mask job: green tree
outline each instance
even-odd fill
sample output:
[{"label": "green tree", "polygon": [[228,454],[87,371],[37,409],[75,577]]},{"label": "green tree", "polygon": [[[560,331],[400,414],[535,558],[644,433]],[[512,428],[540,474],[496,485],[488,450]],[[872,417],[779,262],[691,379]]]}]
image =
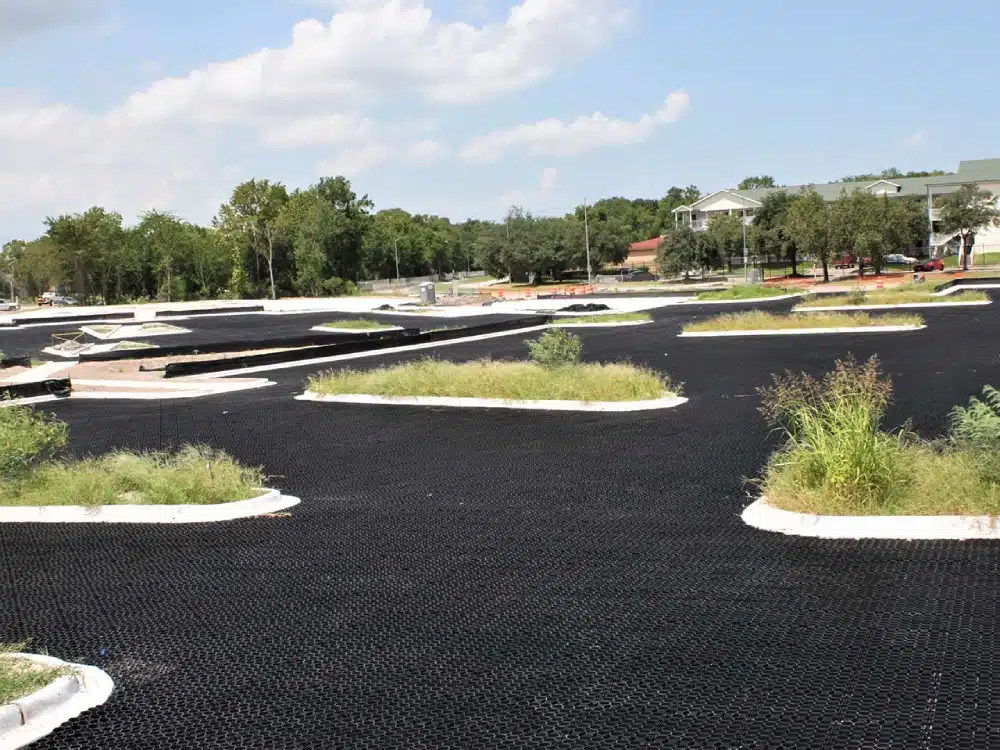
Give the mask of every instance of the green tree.
[{"label": "green tree", "polygon": [[758,176],[753,176],[745,178],[738,184],[738,190],[747,190],[765,188],[772,188],[777,187],[777,183],[773,177],[769,175],[762,175]]},{"label": "green tree", "polygon": [[688,278],[692,269],[703,267],[703,247],[707,241],[702,234],[694,231],[687,225],[681,225],[666,232],[664,238],[657,252],[657,265],[662,273],[672,275],[683,274],[684,280]]},{"label": "green tree", "polygon": [[940,212],[938,221],[941,231],[947,234],[957,234],[961,236],[962,252],[962,269],[968,270],[968,256],[972,243],[973,235],[982,229],[1000,224],[1000,214],[995,196],[990,191],[975,185],[964,185],[954,192],[939,198],[937,202]]},{"label": "green tree", "polygon": [[829,281],[829,261],[833,251],[831,229],[832,216],[830,207],[814,189],[808,188],[789,206],[786,218],[786,230],[796,246],[808,255],[818,259],[822,265],[824,283]]},{"label": "green tree", "polygon": [[766,195],[760,205],[754,212],[754,226],[757,231],[753,233],[754,246],[758,254],[764,257],[772,256],[778,259],[785,259],[792,264],[792,275],[797,276],[798,248],[787,226],[787,214],[791,206],[799,197],[782,190]]},{"label": "green tree", "polygon": [[674,228],[676,223],[673,211],[680,206],[686,206],[698,201],[702,196],[697,186],[690,185],[685,188],[674,186],[670,188],[658,203],[654,236],[663,234],[667,231]]},{"label": "green tree", "polygon": [[738,215],[719,213],[710,218],[706,232],[706,237],[715,247],[720,257],[725,259],[727,269],[731,270],[733,256],[742,256],[745,226],[742,217]]},{"label": "green tree", "polygon": [[278,245],[279,229],[277,221],[282,208],[288,199],[287,189],[280,183],[272,183],[268,180],[252,179],[239,185],[234,189],[230,201],[220,207],[217,225],[227,236],[241,240],[247,245],[256,258],[262,258],[266,263],[271,299],[277,299],[275,279],[275,250]]}]

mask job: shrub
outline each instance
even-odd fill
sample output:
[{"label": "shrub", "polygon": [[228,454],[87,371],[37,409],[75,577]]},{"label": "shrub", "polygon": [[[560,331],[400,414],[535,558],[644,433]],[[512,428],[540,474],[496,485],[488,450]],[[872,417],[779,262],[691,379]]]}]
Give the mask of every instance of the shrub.
[{"label": "shrub", "polygon": [[354,282],[337,277],[330,277],[321,283],[322,292],[326,296],[350,296],[359,294],[359,289]]},{"label": "shrub", "polygon": [[881,374],[876,356],[863,364],[859,364],[851,358],[836,362],[834,370],[818,381],[805,373],[774,376],[772,385],[758,390],[762,399],[761,412],[769,423],[786,433],[787,443],[770,461],[766,484],[782,493],[816,492],[830,505],[862,513],[890,505],[894,494],[910,481],[905,453],[909,435],[905,429],[894,433],[879,430],[881,420],[892,393],[891,382]]},{"label": "shrub", "polygon": [[529,348],[531,359],[536,363],[547,368],[553,368],[578,363],[581,357],[582,351],[582,342],[579,337],[562,329],[556,328],[546,331],[538,340],[526,340],[525,343]]},{"label": "shrub", "polygon": [[0,478],[6,480],[18,477],[38,463],[53,456],[66,445],[69,430],[65,424],[25,406],[0,406]]},{"label": "shrub", "polygon": [[846,297],[847,304],[852,305],[864,305],[867,300],[867,294],[865,290],[860,288],[857,288],[848,293]]},{"label": "shrub", "polygon": [[988,385],[983,390],[983,400],[973,397],[967,407],[956,406],[951,413],[950,437],[953,443],[962,448],[1000,453],[1000,391]]}]

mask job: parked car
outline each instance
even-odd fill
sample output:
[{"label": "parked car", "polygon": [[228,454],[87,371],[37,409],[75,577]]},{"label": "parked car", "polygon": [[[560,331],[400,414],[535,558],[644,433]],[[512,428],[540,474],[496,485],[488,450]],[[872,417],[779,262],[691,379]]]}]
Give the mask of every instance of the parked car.
[{"label": "parked car", "polygon": [[903,255],[904,254],[895,253],[897,254],[889,254],[886,259],[888,264],[895,265],[911,265],[917,263],[917,258]]},{"label": "parked car", "polygon": [[78,301],[71,297],[62,296],[58,296],[52,298],[51,304],[55,306],[70,306],[77,305]]},{"label": "parked car", "polygon": [[626,282],[651,281],[656,281],[658,277],[647,270],[637,269],[622,269],[619,277],[621,281]]},{"label": "parked car", "polygon": [[12,311],[17,310],[19,306],[16,303],[8,301],[4,299],[0,299],[0,310],[5,311]]},{"label": "parked car", "polygon": [[[855,267],[857,264],[857,259],[851,253],[846,253],[835,260],[834,265],[835,269],[847,269]],[[863,267],[869,267],[873,265],[870,257],[863,258]]]},{"label": "parked car", "polygon": [[915,264],[913,270],[917,272],[943,271],[944,265],[940,259],[929,259]]}]

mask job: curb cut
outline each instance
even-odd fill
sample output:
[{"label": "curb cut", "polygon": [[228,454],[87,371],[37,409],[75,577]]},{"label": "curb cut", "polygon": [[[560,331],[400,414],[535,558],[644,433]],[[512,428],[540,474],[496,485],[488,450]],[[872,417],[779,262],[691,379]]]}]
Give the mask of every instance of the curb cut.
[{"label": "curb cut", "polygon": [[0,706],[0,750],[13,750],[29,744],[47,735],[61,725],[88,710],[106,702],[113,691],[114,683],[110,676],[102,670],[94,666],[70,663],[44,655],[16,653],[9,657],[27,660],[45,667],[70,668],[73,674],[58,678],[38,691],[4,706]]},{"label": "curb cut", "polygon": [[279,490],[267,489],[262,495],[244,500],[210,505],[108,505],[91,508],[83,506],[12,506],[0,507],[0,523],[201,523],[233,520],[277,512],[295,506],[301,502],[298,497],[281,494]]}]

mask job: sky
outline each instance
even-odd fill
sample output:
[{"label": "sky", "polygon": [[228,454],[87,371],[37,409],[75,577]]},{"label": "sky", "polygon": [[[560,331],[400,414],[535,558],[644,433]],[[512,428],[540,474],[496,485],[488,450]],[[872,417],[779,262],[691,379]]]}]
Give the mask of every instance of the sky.
[{"label": "sky", "polygon": [[500,219],[512,203],[540,215],[562,215],[583,202],[611,196],[660,198],[671,185],[698,185],[704,193],[736,185],[745,175],[770,174],[782,184],[821,182],[885,168],[955,170],[962,159],[1000,157],[1000,97],[996,96],[996,0],[966,0],[944,7],[936,0],[761,0],[751,3],[655,0],[249,0],[0,0],[0,242],[40,235],[46,216],[82,211],[95,204],[120,212],[130,224],[140,212],[156,208],[207,224],[237,183],[256,176],[304,189],[323,176],[345,175],[381,209],[395,207],[452,218]]}]

